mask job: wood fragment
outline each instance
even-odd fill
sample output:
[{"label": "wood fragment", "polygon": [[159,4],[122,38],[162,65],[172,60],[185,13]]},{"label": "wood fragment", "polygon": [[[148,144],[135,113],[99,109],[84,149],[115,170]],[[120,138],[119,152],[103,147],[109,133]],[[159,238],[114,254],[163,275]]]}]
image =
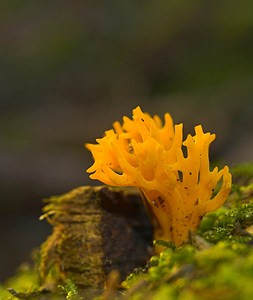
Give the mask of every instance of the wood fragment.
[{"label": "wood fragment", "polygon": [[134,268],[144,265],[151,254],[152,236],[152,228],[150,224],[140,196],[137,190],[132,188],[113,188],[104,186],[94,187],[87,186],[80,187],[62,196],[52,197],[47,200],[47,204],[44,209],[44,213],[41,219],[46,219],[53,227],[53,232],[43,244],[41,248],[41,260],[39,269],[42,286],[52,288],[69,278],[78,286],[83,288],[104,286],[108,274],[113,270],[117,270],[124,279]]}]

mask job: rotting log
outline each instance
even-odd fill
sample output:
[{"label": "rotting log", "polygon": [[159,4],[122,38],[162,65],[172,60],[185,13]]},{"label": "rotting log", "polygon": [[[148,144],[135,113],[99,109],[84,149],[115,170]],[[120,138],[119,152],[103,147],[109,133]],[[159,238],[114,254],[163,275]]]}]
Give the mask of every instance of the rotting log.
[{"label": "rotting log", "polygon": [[144,266],[151,254],[152,236],[152,229],[140,195],[136,189],[132,188],[115,188],[103,186],[96,187],[84,186],[75,189],[61,196],[54,196],[46,200],[47,204],[44,209],[42,218],[46,218],[53,228],[52,233],[42,245],[41,250],[39,269],[41,284],[47,288],[52,289],[67,279],[71,280],[78,286],[82,288],[95,287],[100,287],[104,285],[107,275],[113,270],[118,270],[123,280],[136,267]]}]

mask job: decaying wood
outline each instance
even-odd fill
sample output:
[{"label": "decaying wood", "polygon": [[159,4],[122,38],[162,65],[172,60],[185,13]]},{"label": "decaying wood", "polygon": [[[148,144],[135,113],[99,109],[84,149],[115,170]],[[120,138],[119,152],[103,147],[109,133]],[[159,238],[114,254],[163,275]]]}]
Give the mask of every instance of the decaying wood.
[{"label": "decaying wood", "polygon": [[39,266],[40,276],[42,283],[46,288],[51,289],[69,277],[77,286],[84,287],[99,287],[103,286],[107,276],[112,270],[117,270],[121,275],[122,279],[136,267],[144,265],[151,253],[152,235],[152,229],[140,196],[137,190],[130,188],[112,188],[103,186],[95,187],[86,186],[80,187],[62,196],[52,197],[47,200],[48,204],[44,207],[44,214],[41,218],[46,218],[53,228],[53,232],[44,243],[41,248],[41,261]]}]

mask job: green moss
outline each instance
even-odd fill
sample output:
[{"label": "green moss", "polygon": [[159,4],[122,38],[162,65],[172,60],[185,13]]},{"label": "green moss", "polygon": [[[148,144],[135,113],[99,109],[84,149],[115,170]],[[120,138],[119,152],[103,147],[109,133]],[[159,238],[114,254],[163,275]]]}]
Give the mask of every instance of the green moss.
[{"label": "green moss", "polygon": [[[138,274],[138,281],[134,281],[130,276],[130,285],[128,279],[124,286],[128,286],[130,292],[135,289],[134,297],[130,299],[160,299],[213,299],[218,297],[218,299],[246,299],[253,292],[253,288],[251,283],[253,276],[253,254],[250,247],[239,243],[226,241],[217,243],[216,245],[205,250],[196,250],[193,246],[189,245],[181,247],[175,250],[168,249],[161,253],[159,257],[152,258],[156,265],[152,265],[149,269],[147,273],[142,275]],[[246,289],[242,291],[243,282],[248,282],[250,286]],[[146,284],[136,289],[139,283],[145,279]]]},{"label": "green moss", "polygon": [[36,292],[39,288],[39,280],[37,272],[31,266],[24,264],[18,269],[17,274],[9,279],[1,286],[0,287],[0,299],[17,299],[10,292],[9,290],[10,288],[14,295],[15,292],[29,294]]},{"label": "green moss", "polygon": [[241,241],[246,243],[252,241],[252,237],[245,229],[249,226],[253,224],[253,201],[249,197],[248,202],[250,203],[242,203],[239,205],[237,201],[236,206],[229,209],[223,207],[218,211],[208,215],[203,220],[198,232],[203,238],[209,242],[213,243],[217,243],[218,241],[227,240],[227,239]]},{"label": "green moss", "polygon": [[252,178],[253,178],[253,162],[247,162],[249,163],[245,163],[239,164],[233,167],[231,170],[233,177],[237,179],[238,181],[238,178],[242,179],[244,181],[248,180]]},{"label": "green moss", "polygon": [[67,300],[80,300],[84,299],[79,295],[79,292],[75,284],[69,279],[67,279],[65,283],[65,285],[59,285],[58,287],[61,293],[65,296]]},{"label": "green moss", "polygon": [[23,299],[60,300],[66,299],[69,300],[82,300],[83,298],[79,295],[79,291],[73,282],[69,279],[62,285],[58,285],[58,290],[54,293],[49,293],[45,287],[40,286],[39,278],[37,270],[27,265],[22,265],[18,270],[16,275],[6,281],[0,288],[0,299],[12,300],[17,299]]}]

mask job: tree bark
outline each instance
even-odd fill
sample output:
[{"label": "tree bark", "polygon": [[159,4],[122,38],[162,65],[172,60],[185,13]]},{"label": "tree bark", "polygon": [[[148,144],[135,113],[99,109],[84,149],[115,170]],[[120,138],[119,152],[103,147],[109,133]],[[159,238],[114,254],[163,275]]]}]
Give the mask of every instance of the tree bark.
[{"label": "tree bark", "polygon": [[47,201],[42,218],[46,218],[53,228],[52,234],[48,238],[41,246],[41,260],[39,265],[39,269],[41,281],[44,286],[51,289],[67,279],[71,279],[76,285],[83,288],[92,287],[100,287],[104,285],[107,275],[113,270],[118,270],[121,275],[121,279],[124,279],[135,267],[139,267],[144,265],[151,254],[152,244],[152,229],[140,195],[136,189],[132,188],[114,188],[103,186],[96,187],[84,186],[75,189],[64,195],[51,197]]}]

